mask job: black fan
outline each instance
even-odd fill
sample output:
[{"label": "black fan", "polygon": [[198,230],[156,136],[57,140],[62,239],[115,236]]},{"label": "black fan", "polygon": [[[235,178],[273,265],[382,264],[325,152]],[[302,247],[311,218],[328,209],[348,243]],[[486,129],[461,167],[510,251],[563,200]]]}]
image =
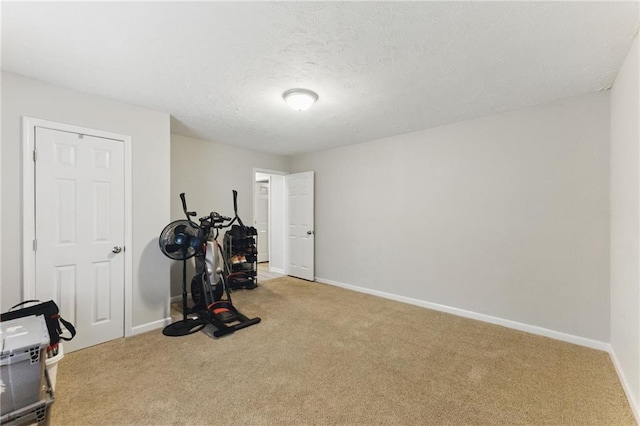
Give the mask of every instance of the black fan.
[{"label": "black fan", "polygon": [[202,248],[201,228],[196,224],[188,220],[179,220],[172,222],[163,229],[159,238],[159,245],[162,252],[171,259],[183,261],[182,285],[183,289],[183,319],[175,322],[167,326],[163,329],[163,334],[170,336],[182,336],[196,332],[202,329],[207,324],[200,318],[189,318],[187,309],[186,296],[186,260],[201,252]]},{"label": "black fan", "polygon": [[196,224],[187,220],[177,220],[166,226],[160,235],[159,240],[159,244],[162,251],[167,257],[176,260],[185,260],[191,258],[202,249],[202,242],[199,237],[199,229]]}]

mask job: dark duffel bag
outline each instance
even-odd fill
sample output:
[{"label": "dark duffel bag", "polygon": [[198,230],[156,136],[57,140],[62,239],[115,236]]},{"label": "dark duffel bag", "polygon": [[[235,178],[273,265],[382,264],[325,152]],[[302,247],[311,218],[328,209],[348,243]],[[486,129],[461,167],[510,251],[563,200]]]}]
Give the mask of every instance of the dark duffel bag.
[{"label": "dark duffel bag", "polygon": [[[49,352],[56,349],[60,340],[70,341],[76,334],[75,327],[69,322],[60,317],[58,305],[52,300],[44,302],[37,300],[29,300],[20,303],[14,306],[7,312],[1,314],[0,321],[7,321],[18,318],[34,315],[44,315],[50,338]],[[70,334],[70,337],[61,336],[63,332],[60,323],[63,325]],[[28,303],[37,303],[34,305],[15,310],[14,309]]]}]

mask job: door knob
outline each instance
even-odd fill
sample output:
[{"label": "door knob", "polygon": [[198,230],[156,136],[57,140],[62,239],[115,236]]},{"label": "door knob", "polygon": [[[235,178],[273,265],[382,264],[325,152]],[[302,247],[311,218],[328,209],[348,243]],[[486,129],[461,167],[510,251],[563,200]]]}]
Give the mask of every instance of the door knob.
[{"label": "door knob", "polygon": [[305,233],[308,235],[313,235],[314,233],[315,232],[310,230]]},{"label": "door knob", "polygon": [[112,250],[113,253],[117,254],[121,252],[122,250],[122,248],[118,246],[114,246]]}]

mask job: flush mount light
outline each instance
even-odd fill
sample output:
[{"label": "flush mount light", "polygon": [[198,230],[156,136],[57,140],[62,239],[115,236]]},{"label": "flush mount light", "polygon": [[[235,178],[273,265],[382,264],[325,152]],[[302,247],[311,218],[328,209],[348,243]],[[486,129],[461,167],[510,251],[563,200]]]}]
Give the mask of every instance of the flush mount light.
[{"label": "flush mount light", "polygon": [[296,88],[285,91],[282,96],[286,103],[293,109],[299,111],[303,111],[307,109],[313,105],[318,99],[318,95],[314,92],[310,90],[306,89],[299,88]]}]

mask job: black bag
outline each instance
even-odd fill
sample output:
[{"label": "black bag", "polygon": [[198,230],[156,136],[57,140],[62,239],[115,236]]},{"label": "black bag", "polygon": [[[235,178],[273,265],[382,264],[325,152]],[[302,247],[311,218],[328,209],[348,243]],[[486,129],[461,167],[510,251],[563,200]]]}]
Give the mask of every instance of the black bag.
[{"label": "black bag", "polygon": [[[0,319],[3,322],[18,318],[34,315],[44,315],[50,338],[49,350],[56,348],[61,339],[67,341],[71,340],[77,334],[74,326],[59,315],[59,308],[53,300],[42,302],[38,300],[29,300],[20,303],[14,306],[7,312],[1,314]],[[71,337],[61,337],[62,331],[60,324],[61,322],[71,335]],[[39,304],[13,311],[12,309],[28,303],[37,303]]]}]

